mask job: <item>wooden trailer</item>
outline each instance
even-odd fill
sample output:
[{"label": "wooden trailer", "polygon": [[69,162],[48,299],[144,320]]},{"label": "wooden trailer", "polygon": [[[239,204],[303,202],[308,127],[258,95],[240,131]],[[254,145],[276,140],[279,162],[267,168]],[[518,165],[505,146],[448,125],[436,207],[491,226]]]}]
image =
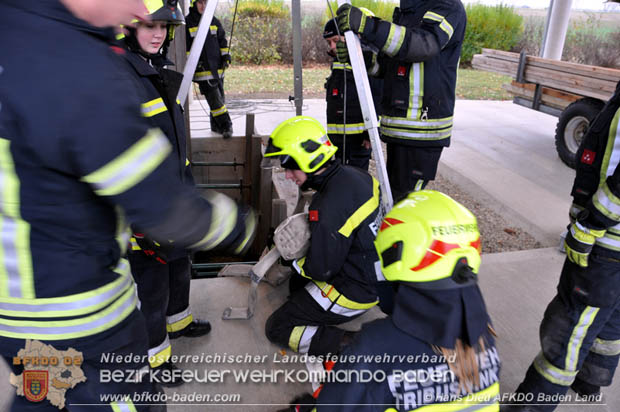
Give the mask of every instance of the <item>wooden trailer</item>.
[{"label": "wooden trailer", "polygon": [[620,78],[620,70],[552,60],[528,55],[483,48],[482,54],[475,55],[472,63],[474,68],[512,76],[515,80],[502,86],[513,95],[513,102],[520,105],[558,117],[555,135],[556,148],[562,161],[573,169],[575,167],[576,153],[588,127],[613,93]]}]

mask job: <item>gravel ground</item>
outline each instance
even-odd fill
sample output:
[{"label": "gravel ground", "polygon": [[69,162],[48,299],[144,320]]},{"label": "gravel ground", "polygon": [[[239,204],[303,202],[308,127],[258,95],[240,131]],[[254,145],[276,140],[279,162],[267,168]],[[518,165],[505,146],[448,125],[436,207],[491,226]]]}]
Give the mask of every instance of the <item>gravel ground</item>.
[{"label": "gravel ground", "polygon": [[[438,174],[435,180],[428,184],[427,189],[436,190],[447,194],[468,208],[477,218],[482,241],[482,253],[494,253],[532,249],[544,247],[532,236],[521,228],[508,223],[503,217],[490,208],[485,206],[476,199],[474,194],[467,193],[459,188],[460,187],[446,178]],[[369,171],[376,177],[374,160],[371,160]],[[384,152],[385,157],[385,144],[383,144]]]},{"label": "gravel ground", "polygon": [[477,218],[482,240],[482,253],[493,253],[541,248],[543,245],[536,241],[531,235],[520,228],[510,224],[499,214],[477,201],[474,195],[464,192],[458,186],[442,176],[438,175],[435,181],[429,183],[427,188],[439,191],[449,195],[469,209]]}]

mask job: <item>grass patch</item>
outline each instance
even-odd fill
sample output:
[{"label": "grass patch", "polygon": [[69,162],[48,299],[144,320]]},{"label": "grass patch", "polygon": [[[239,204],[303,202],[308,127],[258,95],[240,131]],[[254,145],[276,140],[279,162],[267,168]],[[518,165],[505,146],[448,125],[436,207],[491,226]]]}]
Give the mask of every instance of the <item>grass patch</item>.
[{"label": "grass patch", "polygon": [[[227,96],[259,94],[277,94],[279,98],[286,98],[290,95],[294,95],[294,71],[292,66],[281,65],[241,66],[233,66],[226,71],[225,82],[225,91]],[[325,93],[324,88],[325,81],[331,72],[328,65],[317,65],[303,68],[303,89],[304,97],[313,98],[319,98],[324,97]]]},{"label": "grass patch", "polygon": [[[293,67],[284,65],[258,66],[233,66],[226,73],[225,90],[228,97],[242,96],[250,99],[254,95],[261,95],[273,98],[285,98],[294,94]],[[510,82],[510,77],[472,69],[459,69],[456,95],[458,99],[477,100],[510,100],[511,96],[501,88],[501,84]],[[304,98],[324,98],[325,94],[324,83],[330,72],[328,65],[315,65],[308,67],[304,67],[303,72]]]},{"label": "grass patch", "polygon": [[502,84],[511,82],[511,77],[489,72],[471,69],[459,69],[458,74],[456,94],[457,99],[474,100],[512,100],[511,96],[508,92],[501,88]]}]

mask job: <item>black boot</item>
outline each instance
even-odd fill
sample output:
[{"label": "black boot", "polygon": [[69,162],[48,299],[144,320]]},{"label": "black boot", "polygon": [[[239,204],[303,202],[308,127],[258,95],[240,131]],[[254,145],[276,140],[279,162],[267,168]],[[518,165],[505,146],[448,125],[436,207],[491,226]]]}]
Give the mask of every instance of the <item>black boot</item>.
[{"label": "black boot", "polygon": [[211,329],[210,323],[206,320],[194,319],[191,323],[184,328],[178,331],[168,333],[170,339],[174,339],[178,338],[182,336],[191,337],[198,337],[203,336],[209,333]]},{"label": "black boot", "polygon": [[180,369],[170,361],[163,362],[163,364],[153,368],[153,372],[158,372],[156,376],[159,380],[159,384],[166,387],[176,387],[182,385],[184,382],[181,377],[181,373],[174,371],[179,371]]},{"label": "black boot", "polygon": [[586,382],[578,378],[577,377],[571,385],[570,388],[582,397],[586,397],[599,394],[601,389],[600,386],[594,385]]}]

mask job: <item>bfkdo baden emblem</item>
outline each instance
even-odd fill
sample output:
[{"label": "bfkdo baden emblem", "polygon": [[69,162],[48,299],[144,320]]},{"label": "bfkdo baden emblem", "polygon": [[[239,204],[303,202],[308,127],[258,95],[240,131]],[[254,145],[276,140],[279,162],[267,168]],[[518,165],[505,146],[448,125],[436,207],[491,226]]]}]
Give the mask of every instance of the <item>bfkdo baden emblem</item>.
[{"label": "bfkdo baden emblem", "polygon": [[48,391],[48,371],[34,370],[26,370],[23,374],[23,388],[25,397],[30,401],[35,402],[40,402],[46,398]]}]

